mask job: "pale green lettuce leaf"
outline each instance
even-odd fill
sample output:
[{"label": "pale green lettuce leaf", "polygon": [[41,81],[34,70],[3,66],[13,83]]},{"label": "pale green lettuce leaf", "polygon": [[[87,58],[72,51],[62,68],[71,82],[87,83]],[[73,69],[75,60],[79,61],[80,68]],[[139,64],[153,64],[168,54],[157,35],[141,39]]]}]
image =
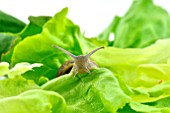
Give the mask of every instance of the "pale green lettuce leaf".
[{"label": "pale green lettuce leaf", "polygon": [[160,84],[163,82],[168,81],[170,80],[170,64],[145,64],[138,66],[137,70],[136,85],[136,86],[151,87],[155,85]]},{"label": "pale green lettuce leaf", "polygon": [[12,78],[16,76],[19,76],[23,74],[28,71],[33,70],[32,68],[39,67],[43,65],[39,63],[37,63],[31,64],[26,62],[22,62],[15,65],[13,68],[9,69],[9,63],[5,62],[1,62],[0,65],[0,76],[8,75],[7,76],[8,78]]},{"label": "pale green lettuce leaf", "polygon": [[163,103],[160,103],[164,106],[157,106],[157,102],[147,103],[142,103],[144,104],[136,102],[133,101],[131,102],[124,107],[123,109],[119,109],[117,113],[169,113],[170,109],[168,105],[168,104],[169,103],[164,101]]},{"label": "pale green lettuce leaf", "polygon": [[103,113],[109,112],[110,113],[114,113],[120,108],[121,108],[127,103],[131,100],[130,97],[125,94],[122,90],[117,80],[113,74],[108,70],[104,68],[100,68],[98,69],[94,69],[89,75],[88,73],[84,74],[77,75],[77,77],[73,77],[72,73],[60,77],[52,80],[43,85],[42,88],[46,90],[51,90],[57,92],[62,95],[65,99],[70,109],[69,113],[92,113],[96,112]]},{"label": "pale green lettuce leaf", "polygon": [[37,90],[33,90],[27,91],[17,96],[10,97],[2,99],[0,99],[0,113],[67,113],[67,110],[65,101],[63,97],[57,93],[55,92],[50,91],[46,91],[35,89]]},{"label": "pale green lettuce leaf", "polygon": [[10,73],[9,71],[8,76],[9,78],[13,78],[13,77],[21,75],[26,72],[30,70],[32,70],[32,68],[37,67],[43,66],[41,65],[43,64],[37,63],[32,64],[25,62],[21,62],[23,63],[19,63],[15,65],[11,70],[10,68]]},{"label": "pale green lettuce leaf", "polygon": [[[112,71],[117,77],[119,81],[121,87],[127,95],[128,94],[134,101],[139,102],[151,102],[170,96],[169,87],[170,89],[169,72],[169,64],[167,64],[167,61],[169,61],[170,56],[169,52],[170,48],[169,42],[170,44],[170,39],[163,39],[165,40],[160,40],[151,46],[141,49],[123,49],[110,47],[106,47],[105,49],[99,51],[92,56],[92,59],[99,65],[103,67],[106,67]],[[114,60],[109,60],[112,59]]]},{"label": "pale green lettuce leaf", "polygon": [[9,64],[6,62],[1,62],[0,65],[0,76],[3,76],[9,73]]},{"label": "pale green lettuce leaf", "polygon": [[7,97],[19,95],[21,93],[28,90],[34,89],[38,89],[40,87],[31,80],[28,80],[24,78],[21,76],[15,76],[17,77],[1,80],[0,81],[0,90],[1,88],[0,93],[0,98],[4,98]]},{"label": "pale green lettuce leaf", "polygon": [[136,111],[142,113],[161,113],[161,110],[163,110],[163,108],[156,108],[156,107],[143,104],[135,102],[131,102],[130,105],[131,108]]},{"label": "pale green lettuce leaf", "polygon": [[145,87],[141,87],[133,88],[134,94],[131,94],[131,98],[132,97],[134,101],[139,102],[151,102],[156,101],[163,98],[168,97],[170,96],[170,81],[165,82],[161,83],[149,88]]},{"label": "pale green lettuce leaf", "polygon": [[166,64],[168,60],[170,57],[169,51],[170,49],[170,39],[163,39],[165,40],[160,40],[151,46],[141,49],[123,49],[111,47],[107,47],[104,49],[97,52],[93,55],[91,57],[99,66],[108,68],[109,69],[118,76],[120,76],[125,82],[127,84],[131,86],[136,86],[135,81],[138,75],[137,74],[137,67],[143,64]]}]

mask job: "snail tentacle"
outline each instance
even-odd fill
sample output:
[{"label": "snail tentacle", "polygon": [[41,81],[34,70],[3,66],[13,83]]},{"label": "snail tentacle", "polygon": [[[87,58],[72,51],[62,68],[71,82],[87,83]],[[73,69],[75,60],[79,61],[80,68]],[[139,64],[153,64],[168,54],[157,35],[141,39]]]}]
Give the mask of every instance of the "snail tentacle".
[{"label": "snail tentacle", "polygon": [[54,45],[52,46],[60,50],[74,59],[77,57],[78,56],[76,56],[64,49],[58,46]]},{"label": "snail tentacle", "polygon": [[86,55],[87,59],[88,58],[94,53],[100,49],[103,49],[105,47],[100,47],[98,48],[97,48]]}]

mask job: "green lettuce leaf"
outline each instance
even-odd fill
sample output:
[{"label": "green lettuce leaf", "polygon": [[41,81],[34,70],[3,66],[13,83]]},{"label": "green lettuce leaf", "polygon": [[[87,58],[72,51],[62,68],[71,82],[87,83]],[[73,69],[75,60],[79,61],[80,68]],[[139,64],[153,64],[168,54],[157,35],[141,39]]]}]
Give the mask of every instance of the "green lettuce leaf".
[{"label": "green lettuce leaf", "polygon": [[0,32],[6,32],[17,33],[21,31],[25,26],[26,24],[20,20],[10,15],[5,13],[2,11],[0,11]]},{"label": "green lettuce leaf", "polygon": [[0,80],[0,90],[1,88],[0,93],[0,98],[3,98],[13,96],[19,95],[21,93],[28,90],[35,89],[39,89],[39,86],[35,84],[32,80],[28,80],[24,78],[21,76],[15,76],[17,77],[6,79]]},{"label": "green lettuce leaf", "polygon": [[129,104],[126,104],[123,108],[118,110],[117,113],[140,113],[136,111],[131,108]]},{"label": "green lettuce leaf", "polygon": [[117,16],[116,15],[110,24],[104,31],[99,34],[98,39],[103,41],[107,41],[108,42],[108,46],[112,46],[113,44],[113,42],[114,38],[113,40],[111,40],[108,38],[112,35],[114,36],[115,39],[115,36],[115,35],[112,34],[116,34],[115,33],[116,31],[118,24],[119,26],[119,22],[121,19],[121,17]]},{"label": "green lettuce leaf", "polygon": [[0,113],[67,113],[66,102],[65,104],[64,98],[57,93],[55,92],[50,91],[46,91],[35,89],[37,90],[33,90],[27,91],[17,96],[9,97],[8,98],[0,99]]},{"label": "green lettuce leaf", "polygon": [[71,58],[54,48],[51,46],[54,44],[64,48],[72,53],[76,55],[79,55],[85,53],[96,46],[97,45],[91,43],[87,40],[81,35],[79,27],[72,22],[68,19],[66,17],[68,10],[67,8],[64,9],[58,13],[52,18],[43,26],[43,30],[42,33],[35,35],[26,37],[25,39],[18,44],[17,45],[14,50],[12,57],[12,66],[13,66],[17,63],[22,62],[37,63],[41,63],[44,65],[43,66],[37,69],[32,73],[30,72],[23,75],[27,78],[35,80],[37,83],[41,76],[45,76],[49,79],[56,77],[56,74],[58,69],[61,65],[62,64]]},{"label": "green lettuce leaf", "polygon": [[36,16],[31,16],[28,18],[30,22],[18,35],[22,37],[22,39],[26,38],[28,36],[34,35],[42,32],[42,29],[45,23],[50,19],[52,18],[49,16],[40,16],[34,17]]},{"label": "green lettuce leaf", "polygon": [[169,92],[170,88],[170,81],[165,82],[161,83],[149,88],[147,87],[141,87],[133,88],[133,93],[131,94],[131,98],[132,97],[134,101],[139,102],[143,102],[141,103],[146,102],[144,103],[149,102],[153,102],[159,100],[163,98],[168,97],[170,96],[170,90]]},{"label": "green lettuce leaf", "polygon": [[[163,101],[165,102],[161,103],[163,106],[160,106],[162,107],[156,105],[156,102],[151,103],[147,103],[143,104],[135,102],[131,102],[128,104],[122,109],[118,110],[118,112],[116,113],[169,113],[170,111],[170,109],[168,105],[168,102]],[[163,105],[166,104],[165,106]]]},{"label": "green lettuce leaf", "polygon": [[[91,57],[99,66],[108,68],[109,69],[118,76],[120,76],[125,82],[127,84],[131,86],[136,86],[135,81],[138,75],[137,74],[137,67],[143,64],[166,64],[170,57],[169,51],[170,47],[169,42],[170,44],[170,39],[163,39],[165,40],[160,40],[151,46],[141,49],[138,48],[134,49],[124,49],[111,47],[107,47],[104,49],[97,52],[93,55]],[[112,59],[114,60],[109,60]]]},{"label": "green lettuce leaf", "polygon": [[[12,70],[8,69],[9,65],[0,65],[0,75],[9,74],[9,78],[0,81],[0,109],[4,113],[18,113],[18,108],[22,107],[21,112],[24,113],[36,111],[43,113],[53,112],[56,113],[92,113],[96,112],[103,113],[136,113],[140,112],[153,113],[165,113],[170,112],[169,106],[170,88],[170,79],[169,75],[170,61],[170,56],[169,52],[170,48],[170,39],[162,39],[153,44],[157,40],[161,38],[168,38],[170,34],[168,30],[170,26],[169,21],[169,16],[167,12],[161,8],[153,4],[152,0],[145,1],[143,0],[135,0],[128,12],[122,18],[116,17],[108,28],[97,38],[87,39],[81,34],[79,26],[76,25],[66,17],[68,10],[66,7],[52,18],[40,17],[30,17],[30,24],[26,26],[22,32],[11,36],[17,39],[16,36],[24,40],[18,40],[15,44],[11,39],[6,49],[7,54],[3,54],[2,61],[6,61],[11,62]],[[92,55],[92,59],[101,67],[106,67],[92,70],[92,73],[79,74],[74,78],[71,73],[58,78],[55,78],[59,67],[70,58],[58,50],[52,47],[52,45],[57,45],[76,55],[84,54],[99,46],[107,45],[106,41],[111,33],[115,33],[116,38],[114,42],[109,42],[108,45],[115,46],[117,47],[107,47]],[[123,49],[127,47],[144,47],[146,48]],[[43,64],[43,66],[39,67],[41,65],[29,65],[37,62]],[[26,64],[22,64],[18,66],[17,64],[22,62],[29,62]],[[38,103],[34,107],[32,103],[34,101]],[[8,34],[5,34],[4,38],[0,39],[7,39]],[[39,66],[32,71],[27,71],[37,66]],[[32,90],[32,89],[40,89],[39,84],[43,90]],[[24,76],[15,76],[21,74]],[[15,49],[11,47],[15,45]],[[45,90],[52,90],[50,91],[43,91]]]},{"label": "green lettuce leaf", "polygon": [[131,102],[130,105],[131,108],[136,111],[142,113],[162,113],[161,110],[162,112],[163,108],[158,108],[151,106],[143,104],[142,104],[135,102]]},{"label": "green lettuce leaf", "polygon": [[[137,102],[153,102],[161,99],[170,96],[169,87],[170,89],[169,68],[169,60],[170,56],[169,51],[170,47],[169,42],[170,44],[170,39],[163,39],[165,40],[160,40],[151,46],[141,49],[123,49],[111,47],[107,47],[103,50],[99,51],[92,56],[92,59],[98,64],[103,67],[107,67],[109,69],[115,74],[119,81],[121,87],[125,93],[129,95],[132,99],[133,100]],[[112,59],[114,60],[109,60]]]},{"label": "green lettuce leaf", "polygon": [[57,92],[62,95],[65,99],[69,109],[70,107],[70,113],[92,113],[96,112],[103,113],[109,112],[110,113],[115,113],[118,109],[123,107],[124,105],[130,101],[130,97],[125,94],[120,87],[118,82],[117,80],[112,73],[112,72],[104,68],[97,68],[99,69],[94,69],[90,74],[86,73],[87,74],[80,74],[76,76],[78,77],[73,77],[72,73],[60,77],[52,80],[43,85],[42,88],[46,90],[51,90]]},{"label": "green lettuce leaf", "polygon": [[0,40],[3,40],[0,42],[0,46],[2,46],[1,50],[2,52],[1,54],[0,52],[0,57],[1,57],[0,61],[5,62],[11,63],[11,60],[14,48],[21,40],[21,37],[16,35],[15,36],[11,34],[5,33],[4,33]]},{"label": "green lettuce leaf", "polygon": [[170,107],[170,96],[163,98],[153,102],[148,102],[144,104],[146,104],[152,106],[158,107],[159,108]]},{"label": "green lettuce leaf", "polygon": [[[68,60],[68,57],[60,52],[57,52],[57,50],[51,46],[54,44],[59,45],[64,44],[62,37],[65,37],[65,41],[66,41],[69,43],[65,46],[67,46],[67,48],[73,49],[73,45],[77,43],[75,39],[75,43],[74,41],[74,35],[71,31],[75,32],[72,28],[74,29],[75,25],[70,22],[66,17],[67,11],[67,9],[64,9],[64,10],[57,14],[50,20],[47,22],[43,29],[43,32],[40,34],[35,35],[27,37],[22,41],[15,47],[14,52],[12,58],[12,64],[15,65],[16,63],[23,62],[35,63],[36,62],[41,63],[44,65],[40,68],[35,70],[34,73],[29,72],[24,76],[31,79],[33,79],[37,82],[41,76],[45,76],[49,78],[50,79],[55,77],[56,76],[57,68],[58,67],[65,61]],[[57,30],[60,36],[56,36],[51,33],[53,32],[57,32]],[[57,25],[58,26],[59,26],[57,29],[55,29]],[[61,25],[62,27],[60,28]],[[68,41],[71,40],[73,41]],[[51,28],[50,26],[51,24]],[[71,46],[72,44],[72,48]]]},{"label": "green lettuce leaf", "polygon": [[2,54],[7,52],[8,51],[14,46],[16,42],[19,38],[19,37],[13,34],[7,33],[0,33],[0,58]]},{"label": "green lettuce leaf", "polygon": [[[43,25],[52,17],[46,16],[41,16],[35,17],[31,16],[29,17],[30,23],[27,25],[26,25],[24,29],[20,32],[14,35],[14,34],[5,33],[1,33],[0,36],[0,53],[1,61],[9,62],[10,64],[14,48],[18,43],[28,36],[34,35],[40,33],[41,33]],[[2,53],[2,58],[1,56]]]},{"label": "green lettuce leaf", "polygon": [[169,71],[170,67],[170,64],[145,64],[138,66],[137,71],[137,75],[138,75],[136,79],[136,84],[137,86],[150,87],[154,86],[158,84],[161,84],[163,82],[170,81],[170,69]]},{"label": "green lettuce leaf", "polygon": [[140,48],[145,47],[154,43],[156,40],[160,39],[169,38],[170,36],[170,31],[169,33],[170,25],[170,18],[168,12],[164,10],[164,9],[160,7],[155,5],[152,0],[134,0],[133,3],[127,12],[122,18],[116,17],[106,30],[105,30],[99,35],[100,39],[108,39],[110,34],[113,33],[114,33],[115,37],[114,43],[112,43],[112,47],[113,46],[121,48]]}]

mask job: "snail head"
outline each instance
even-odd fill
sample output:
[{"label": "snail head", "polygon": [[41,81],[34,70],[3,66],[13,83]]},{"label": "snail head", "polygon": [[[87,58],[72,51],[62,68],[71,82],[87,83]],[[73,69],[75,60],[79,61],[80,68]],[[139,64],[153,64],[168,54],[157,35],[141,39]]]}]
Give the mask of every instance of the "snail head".
[{"label": "snail head", "polygon": [[102,49],[105,47],[100,47],[95,49],[89,53],[85,55],[82,55],[76,56],[64,49],[58,46],[54,45],[52,46],[58,49],[72,58],[74,62],[73,69],[74,75],[76,75],[78,73],[82,73],[86,72],[90,73],[90,69],[91,69],[96,66],[98,66],[88,58],[94,53],[100,49]]}]

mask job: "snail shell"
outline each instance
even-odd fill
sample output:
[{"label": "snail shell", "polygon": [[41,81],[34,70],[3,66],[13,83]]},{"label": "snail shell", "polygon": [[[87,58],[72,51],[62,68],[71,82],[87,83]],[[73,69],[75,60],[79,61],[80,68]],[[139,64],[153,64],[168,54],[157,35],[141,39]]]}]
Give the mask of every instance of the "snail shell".
[{"label": "snail shell", "polygon": [[57,75],[57,77],[62,75],[70,73],[71,69],[72,70],[74,63],[74,61],[73,60],[69,60],[67,61],[63,64],[62,65],[59,69]]},{"label": "snail shell", "polygon": [[58,46],[53,45],[53,47],[54,47],[60,50],[71,57],[73,59],[72,61],[68,61],[63,64],[59,69],[58,74],[57,72],[57,76],[61,76],[61,75],[69,73],[73,68],[73,76],[77,76],[75,75],[81,73],[86,73],[86,72],[90,73],[90,70],[98,66],[97,65],[94,61],[93,61],[88,58],[94,53],[100,49],[102,49],[105,47],[100,47],[95,49],[89,53],[85,55],[82,55],[76,56],[62,48]]}]

